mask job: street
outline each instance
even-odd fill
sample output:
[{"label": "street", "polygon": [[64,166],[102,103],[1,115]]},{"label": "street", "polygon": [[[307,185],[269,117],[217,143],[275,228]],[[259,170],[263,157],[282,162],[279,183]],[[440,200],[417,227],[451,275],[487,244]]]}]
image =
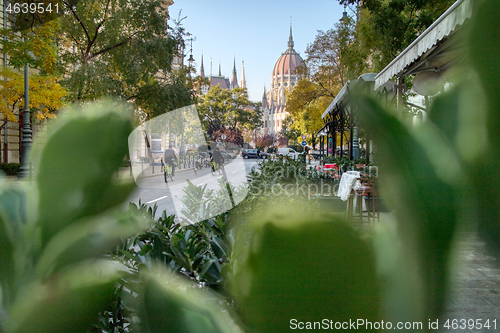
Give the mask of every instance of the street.
[{"label": "street", "polygon": [[[151,207],[157,204],[157,217],[165,211],[169,215],[181,216],[182,205],[181,200],[184,195],[184,190],[188,185],[187,180],[191,181],[195,186],[206,185],[207,189],[220,190],[219,179],[225,176],[218,173],[212,175],[209,168],[203,168],[196,172],[193,170],[180,171],[176,170],[174,180],[165,183],[163,173],[146,177],[139,177],[135,180],[138,186],[128,201],[137,204],[140,202]],[[245,184],[247,180],[247,176],[253,167],[258,168],[257,159],[246,160],[238,157],[224,165],[224,171],[227,181],[235,187]]]}]

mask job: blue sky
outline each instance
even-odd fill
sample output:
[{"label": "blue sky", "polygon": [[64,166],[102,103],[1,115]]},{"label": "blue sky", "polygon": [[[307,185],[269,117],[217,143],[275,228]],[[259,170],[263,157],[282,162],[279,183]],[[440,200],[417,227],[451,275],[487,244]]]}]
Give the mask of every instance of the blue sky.
[{"label": "blue sky", "polygon": [[271,74],[275,64],[282,52],[286,51],[289,33],[290,19],[291,17],[295,50],[304,58],[307,45],[313,42],[318,30],[329,30],[342,17],[343,7],[339,5],[337,0],[311,0],[307,1],[287,0],[174,0],[175,4],[169,7],[171,18],[177,18],[180,10],[182,17],[187,16],[182,25],[197,39],[193,43],[193,56],[196,61],[195,65],[198,73],[200,67],[202,52],[204,57],[205,75],[210,75],[210,58],[212,58],[212,72],[217,75],[220,62],[222,75],[230,78],[233,67],[233,60],[235,56],[238,82],[241,78],[241,70],[242,60],[245,64],[245,76],[250,97],[254,101],[260,101],[264,90],[264,84],[269,90],[271,79]]}]

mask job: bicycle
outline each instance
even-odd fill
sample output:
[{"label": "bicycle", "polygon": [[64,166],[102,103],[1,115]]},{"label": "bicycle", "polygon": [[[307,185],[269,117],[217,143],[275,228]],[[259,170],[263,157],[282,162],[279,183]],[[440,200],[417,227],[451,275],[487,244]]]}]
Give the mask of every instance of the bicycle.
[{"label": "bicycle", "polygon": [[171,181],[174,181],[173,170],[173,166],[167,163],[168,164],[163,164],[164,178],[166,183],[167,182],[169,177]]},{"label": "bicycle", "polygon": [[212,175],[215,175],[218,171],[221,176],[222,174],[222,167],[223,169],[222,160],[221,163],[215,163],[212,159],[211,164],[211,171]]}]

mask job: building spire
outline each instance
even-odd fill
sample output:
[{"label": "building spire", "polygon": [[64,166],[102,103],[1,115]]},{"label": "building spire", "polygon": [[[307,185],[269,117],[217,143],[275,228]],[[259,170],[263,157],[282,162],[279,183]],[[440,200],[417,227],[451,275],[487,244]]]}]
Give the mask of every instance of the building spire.
[{"label": "building spire", "polygon": [[219,62],[219,72],[218,76],[221,77],[222,76],[221,73],[221,65]]},{"label": "building spire", "polygon": [[267,97],[266,94],[266,88],[264,84],[264,90],[262,98],[262,110],[266,110],[268,107]]},{"label": "building spire", "polygon": [[202,53],[201,61],[200,76],[200,77],[204,79],[205,77],[204,67],[203,60],[203,55]]},{"label": "building spire", "polygon": [[290,18],[290,34],[288,44],[288,49],[292,50],[294,46],[294,44],[292,34],[292,18]]},{"label": "building spire", "polygon": [[235,58],[234,57],[233,69],[231,81],[231,89],[238,87],[237,75],[235,62]]},{"label": "building spire", "polygon": [[245,72],[244,67],[244,61],[242,61],[242,74],[240,87],[242,88],[246,88]]}]

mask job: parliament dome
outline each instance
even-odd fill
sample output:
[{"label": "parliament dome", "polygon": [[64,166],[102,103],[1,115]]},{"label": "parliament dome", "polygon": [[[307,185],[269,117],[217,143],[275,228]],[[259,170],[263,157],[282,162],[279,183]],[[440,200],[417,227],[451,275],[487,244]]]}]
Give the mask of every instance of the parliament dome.
[{"label": "parliament dome", "polygon": [[299,54],[294,50],[294,44],[291,31],[290,30],[290,35],[288,43],[288,49],[280,57],[275,64],[272,76],[292,75],[295,74],[295,69],[303,64],[303,60]]}]

